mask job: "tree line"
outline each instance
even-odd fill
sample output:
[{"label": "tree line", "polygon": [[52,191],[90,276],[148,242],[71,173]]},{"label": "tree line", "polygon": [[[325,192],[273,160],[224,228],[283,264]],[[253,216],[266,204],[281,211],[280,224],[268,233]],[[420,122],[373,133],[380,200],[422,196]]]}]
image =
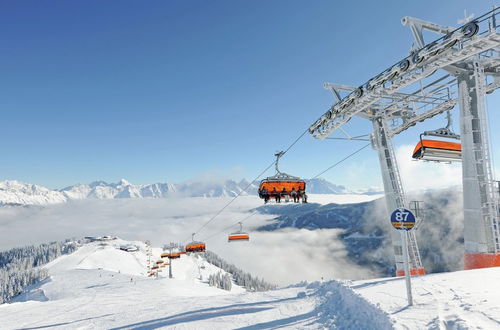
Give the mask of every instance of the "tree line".
[{"label": "tree line", "polygon": [[[274,289],[278,286],[267,282],[263,279],[260,279],[238,268],[234,265],[227,262],[215,253],[210,251],[205,251],[203,256],[207,262],[222,269],[226,272],[230,274],[235,284],[244,287],[249,291],[265,291]],[[225,290],[231,290],[231,285],[228,285],[227,280],[231,279],[227,273],[227,277],[221,273],[209,276],[209,284],[212,285],[210,279],[211,277],[215,286],[224,289],[228,287],[230,288]]]},{"label": "tree line", "polygon": [[220,271],[216,274],[211,274],[208,279],[208,282],[210,286],[214,286],[218,288],[230,291],[232,287],[232,282],[231,277],[228,273],[224,273],[224,274]]},{"label": "tree line", "polygon": [[49,275],[47,270],[41,267],[46,264],[62,255],[71,253],[75,251],[79,245],[79,243],[69,239],[63,242],[53,242],[16,248],[0,252],[0,304],[8,301],[12,298],[22,293],[27,286],[35,284],[47,278]]}]

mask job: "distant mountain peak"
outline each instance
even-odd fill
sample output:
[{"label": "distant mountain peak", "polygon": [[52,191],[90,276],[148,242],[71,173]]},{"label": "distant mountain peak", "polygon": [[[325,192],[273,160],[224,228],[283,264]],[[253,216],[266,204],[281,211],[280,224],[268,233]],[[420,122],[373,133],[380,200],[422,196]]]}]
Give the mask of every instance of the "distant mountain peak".
[{"label": "distant mountain peak", "polygon": [[117,185],[120,186],[130,186],[131,184],[130,182],[125,179],[122,178],[118,183]]},{"label": "distant mountain peak", "polygon": [[107,182],[100,180],[102,181],[95,181],[89,184],[89,186],[93,188],[99,186],[107,186],[108,184]]},{"label": "distant mountain peak", "polygon": [[[63,203],[72,200],[95,199],[141,198],[201,197],[234,197],[238,195],[257,195],[259,182],[251,183],[245,179],[238,181],[228,179],[219,181],[192,181],[176,184],[163,183],[145,184],[133,184],[124,178],[116,183],[108,183],[102,180],[93,182],[89,184],[78,184],[58,190],[51,190],[39,185],[25,183],[13,180],[0,181],[0,205],[41,205]],[[341,194],[356,193],[340,185],[334,184],[322,178],[306,180],[308,193],[317,194]],[[373,193],[371,190],[365,193]]]}]

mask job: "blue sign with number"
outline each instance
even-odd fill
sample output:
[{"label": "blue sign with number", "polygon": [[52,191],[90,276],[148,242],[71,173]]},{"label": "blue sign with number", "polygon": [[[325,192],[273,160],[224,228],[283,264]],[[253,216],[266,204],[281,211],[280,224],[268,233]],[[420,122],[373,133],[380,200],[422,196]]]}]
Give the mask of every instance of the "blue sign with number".
[{"label": "blue sign with number", "polygon": [[391,215],[391,223],[393,227],[399,230],[411,230],[415,225],[416,220],[414,214],[409,210],[404,208],[401,208],[394,210]]}]

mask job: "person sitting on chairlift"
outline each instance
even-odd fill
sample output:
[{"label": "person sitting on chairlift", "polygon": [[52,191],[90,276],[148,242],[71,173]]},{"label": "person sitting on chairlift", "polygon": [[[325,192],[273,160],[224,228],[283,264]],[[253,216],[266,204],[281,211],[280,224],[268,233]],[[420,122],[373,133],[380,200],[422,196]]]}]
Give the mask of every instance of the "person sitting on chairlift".
[{"label": "person sitting on chairlift", "polygon": [[279,193],[277,192],[276,187],[273,187],[272,194],[275,198],[276,203],[280,203],[280,201],[281,197]]},{"label": "person sitting on chairlift", "polygon": [[297,191],[295,191],[295,187],[294,189],[293,187],[290,193],[290,194],[293,199],[294,203],[298,203],[299,198],[298,197]]},{"label": "person sitting on chairlift", "polygon": [[284,197],[287,203],[288,201],[288,196],[289,196],[286,190],[286,188],[282,188],[284,189],[281,191],[281,196],[283,199]]},{"label": "person sitting on chairlift", "polygon": [[265,187],[260,191],[261,196],[264,198],[265,203],[267,203],[268,202],[270,197],[269,194],[269,193]]},{"label": "person sitting on chairlift", "polygon": [[307,196],[304,190],[303,189],[299,189],[298,196],[298,198],[302,198],[302,203],[307,203]]}]

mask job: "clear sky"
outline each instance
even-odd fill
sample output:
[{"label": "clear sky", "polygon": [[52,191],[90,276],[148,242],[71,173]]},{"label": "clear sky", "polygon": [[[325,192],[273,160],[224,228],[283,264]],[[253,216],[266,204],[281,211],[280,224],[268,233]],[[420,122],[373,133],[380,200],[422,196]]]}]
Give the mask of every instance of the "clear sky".
[{"label": "clear sky", "polygon": [[[273,152],[285,148],[327,109],[333,101],[330,93],[321,87],[325,81],[359,85],[406,55],[411,45],[411,32],[399,22],[402,17],[408,15],[455,27],[466,9],[477,16],[490,10],[495,1],[280,1],[173,1],[51,1],[0,1],[1,40],[0,47],[0,109],[2,114],[0,179],[14,179],[55,188],[98,180],[114,181],[125,178],[134,183],[177,182],[200,176],[219,176],[252,179],[273,160]],[[283,160],[283,170],[308,179],[362,145],[358,142],[315,140],[307,134]],[[348,162],[322,176],[332,182],[358,188],[381,184],[376,152],[368,148]],[[498,109],[499,91],[488,99],[494,141],[499,139],[500,116],[491,110]],[[411,130],[397,137],[395,145],[415,144],[420,128]],[[353,132],[370,133],[370,123],[353,119],[351,126]],[[437,119],[420,127],[424,129],[441,127],[445,122]],[[500,159],[500,146],[494,146],[494,157]]]}]

